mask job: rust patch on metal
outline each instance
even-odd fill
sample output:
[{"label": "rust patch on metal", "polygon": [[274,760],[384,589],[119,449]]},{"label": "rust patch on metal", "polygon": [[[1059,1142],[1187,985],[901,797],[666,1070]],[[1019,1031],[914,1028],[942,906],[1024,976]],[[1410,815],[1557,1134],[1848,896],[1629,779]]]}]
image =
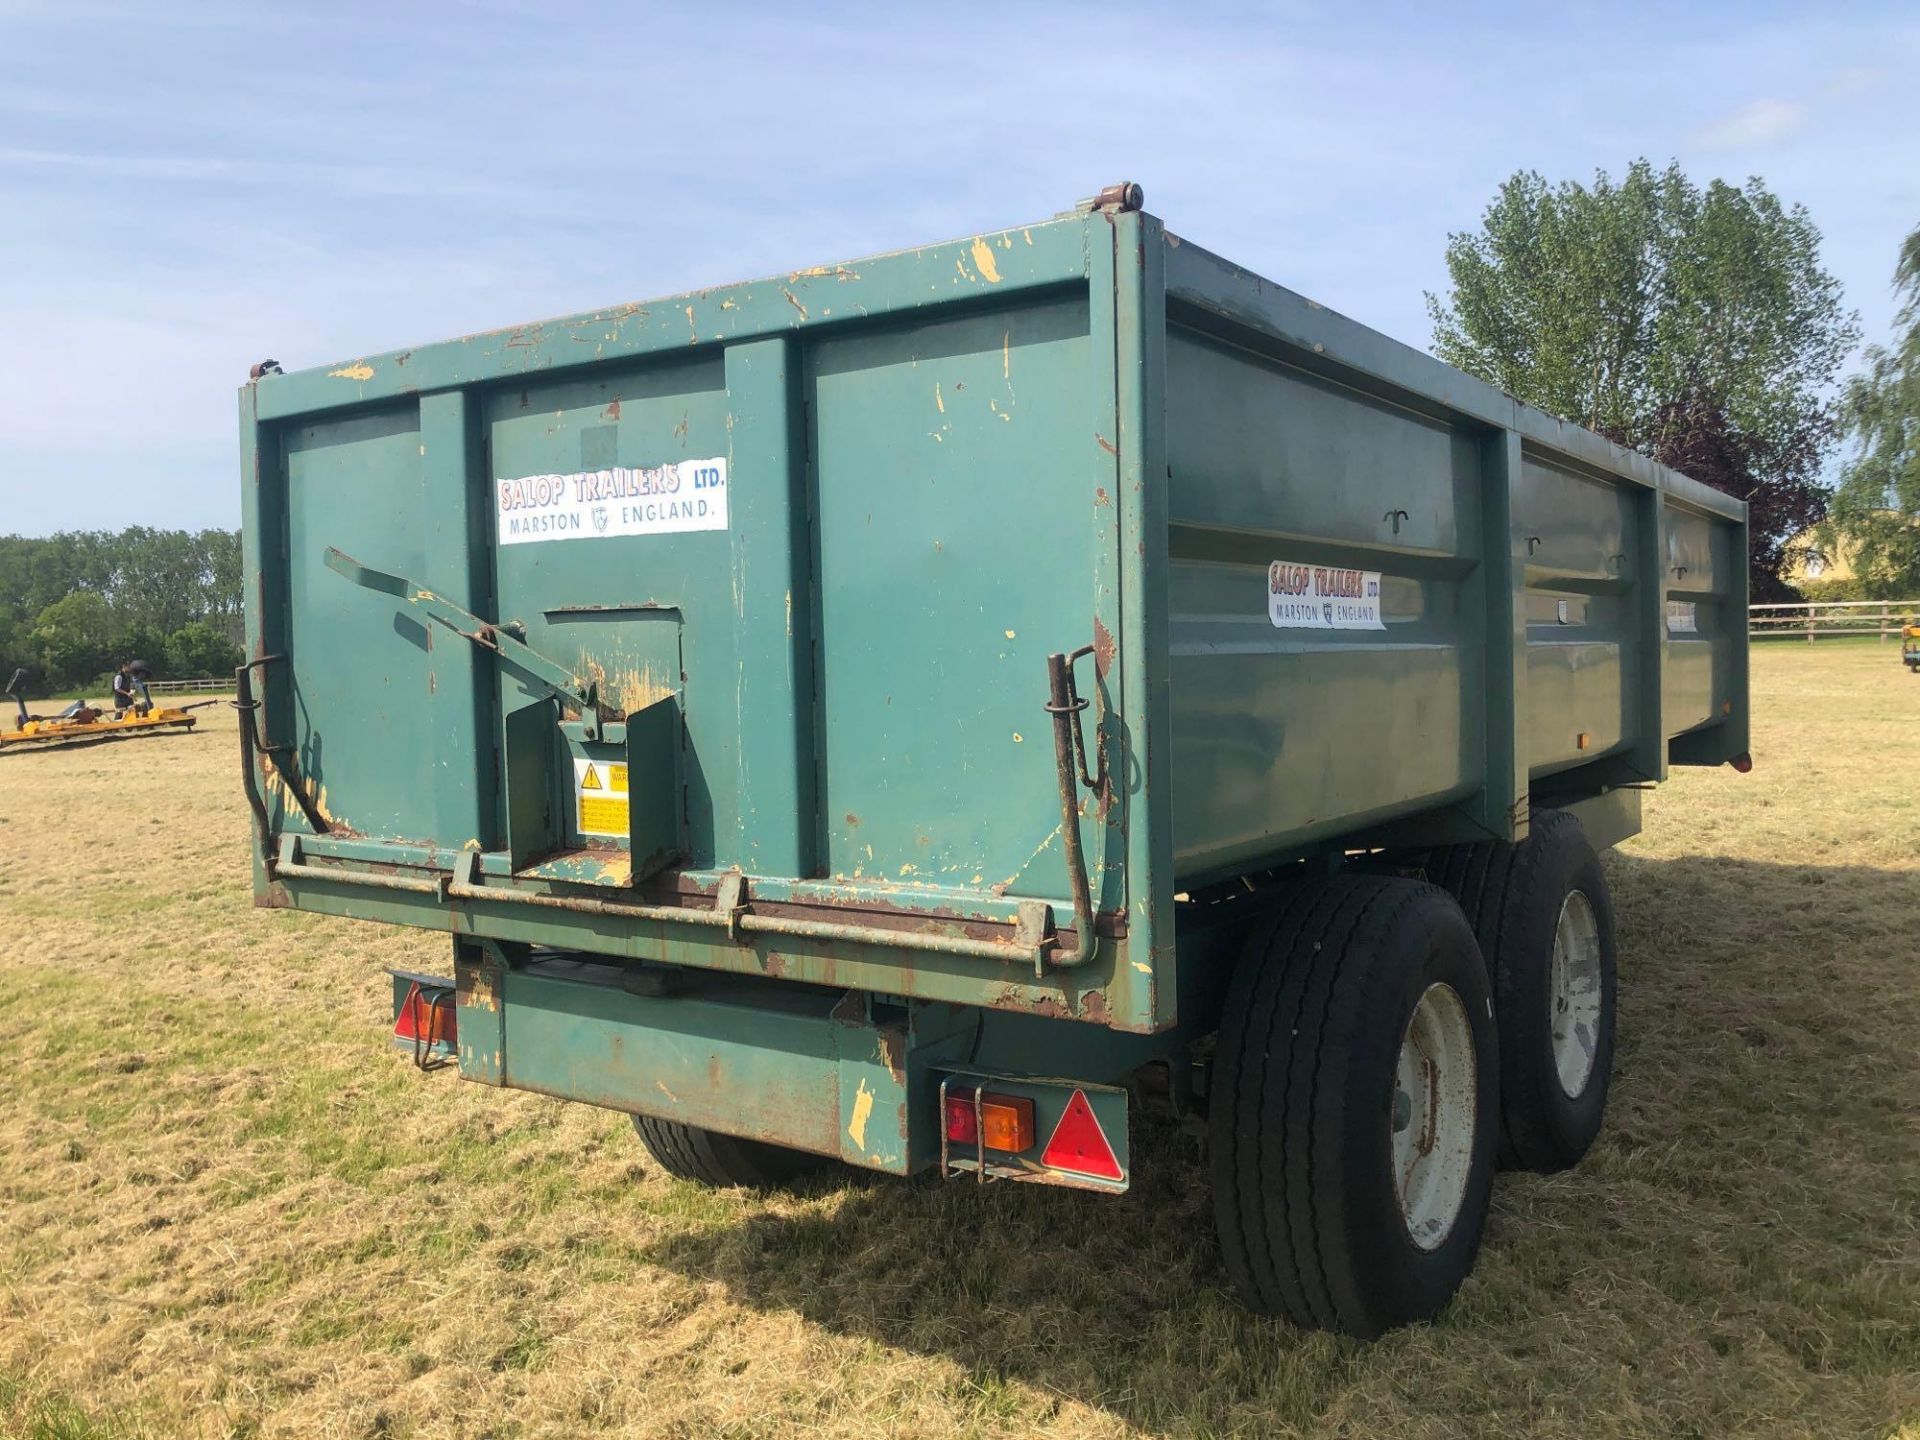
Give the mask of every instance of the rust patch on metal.
[{"label": "rust patch on metal", "polygon": [[602,418],[617,421],[621,416],[621,402],[617,397],[602,411]]},{"label": "rust patch on metal", "polygon": [[493,966],[474,964],[458,964],[456,968],[456,1005],[499,1012],[500,1006],[498,971]]},{"label": "rust patch on metal", "polygon": [[851,1026],[863,1026],[866,1022],[865,1000],[862,992],[849,991],[835,1004],[829,1016],[838,1023]]},{"label": "rust patch on metal", "polygon": [[1094,636],[1094,657],[1097,674],[1103,678],[1109,673],[1116,651],[1116,644],[1111,633],[1098,616],[1093,620]]},{"label": "rust patch on metal", "polygon": [[642,669],[629,667],[610,674],[606,665],[592,656],[581,655],[582,679],[593,681],[602,704],[613,706],[629,716],[660,700],[676,693],[670,678],[657,675],[650,663]]},{"label": "rust patch on metal", "polygon": [[1107,491],[1104,487],[1096,487],[1095,502],[1097,507],[1110,507],[1111,501]]},{"label": "rust patch on metal", "polygon": [[904,1027],[896,1022],[878,1028],[878,1054],[895,1083],[904,1085],[906,1081],[906,1037]]},{"label": "rust patch on metal", "polygon": [[1100,448],[1113,458],[1120,458],[1117,448],[1102,435],[1096,432],[1095,439]]}]

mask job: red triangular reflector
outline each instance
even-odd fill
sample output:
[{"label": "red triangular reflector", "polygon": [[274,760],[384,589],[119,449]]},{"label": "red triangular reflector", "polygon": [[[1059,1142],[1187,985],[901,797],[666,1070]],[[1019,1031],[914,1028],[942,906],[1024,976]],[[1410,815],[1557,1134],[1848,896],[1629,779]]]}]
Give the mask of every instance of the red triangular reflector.
[{"label": "red triangular reflector", "polygon": [[395,1038],[414,1039],[420,1034],[420,1014],[422,1007],[421,985],[414,981],[397,1014],[394,1032]]},{"label": "red triangular reflector", "polygon": [[1042,1163],[1049,1168],[1116,1182],[1125,1178],[1114,1152],[1083,1091],[1076,1088],[1043,1152]]}]

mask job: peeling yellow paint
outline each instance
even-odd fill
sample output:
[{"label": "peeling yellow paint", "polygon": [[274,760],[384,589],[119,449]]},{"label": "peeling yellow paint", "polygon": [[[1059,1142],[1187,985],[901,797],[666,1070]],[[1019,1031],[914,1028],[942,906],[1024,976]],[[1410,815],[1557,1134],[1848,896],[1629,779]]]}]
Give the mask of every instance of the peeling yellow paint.
[{"label": "peeling yellow paint", "polygon": [[936,390],[935,394],[936,402],[936,406],[940,413],[945,414],[944,401],[940,384],[936,381]]},{"label": "peeling yellow paint", "polygon": [[670,677],[657,676],[650,662],[642,669],[629,668],[611,676],[599,660],[583,656],[584,679],[590,679],[598,688],[601,696],[631,715],[676,692]]},{"label": "peeling yellow paint", "polygon": [[674,1104],[680,1103],[676,1094],[668,1087],[664,1081],[656,1079],[656,1088]]},{"label": "peeling yellow paint", "polygon": [[1134,961],[1132,964],[1133,968],[1140,973],[1148,975],[1152,975],[1152,968],[1148,963],[1141,961]]},{"label": "peeling yellow paint", "polygon": [[[323,785],[316,787],[312,776],[304,777],[301,788],[316,813],[331,826],[342,823],[329,809],[327,788]],[[265,773],[265,787],[270,796],[278,797],[283,812],[298,803],[293,789],[277,769],[267,766]]]},{"label": "peeling yellow paint", "polygon": [[972,258],[982,277],[990,283],[996,284],[1000,282],[1001,277],[991,248],[984,239],[976,239],[971,249]]},{"label": "peeling yellow paint", "polygon": [[1063,825],[1057,824],[1042,840],[1025,862],[1012,874],[998,884],[997,889],[1003,891],[1017,882],[1022,874],[1034,864],[1062,833]]},{"label": "peeling yellow paint", "polygon": [[873,1108],[874,1095],[864,1078],[860,1083],[854,1102],[848,1132],[856,1148],[864,1152],[866,1148],[865,1135],[866,1127]]},{"label": "peeling yellow paint", "polygon": [[343,378],[359,382],[370,380],[375,374],[374,368],[363,360],[352,365],[328,372],[331,377]]},{"label": "peeling yellow paint", "polygon": [[1012,738],[1015,743],[1023,743],[1023,735],[1019,732],[1016,731],[1012,733]]},{"label": "peeling yellow paint", "polygon": [[1013,629],[1007,629],[1004,633],[1006,639],[1011,640],[1016,638],[1016,631]]}]

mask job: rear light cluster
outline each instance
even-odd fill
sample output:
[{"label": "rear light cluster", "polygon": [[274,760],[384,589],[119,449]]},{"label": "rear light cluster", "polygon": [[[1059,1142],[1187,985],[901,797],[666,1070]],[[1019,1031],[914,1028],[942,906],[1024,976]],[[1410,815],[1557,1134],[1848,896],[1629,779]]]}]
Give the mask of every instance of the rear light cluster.
[{"label": "rear light cluster", "polygon": [[[1022,1153],[1032,1149],[1036,1140],[1034,1101],[1026,1097],[953,1087],[946,1092],[944,1124],[947,1143],[954,1146],[995,1152]],[[1043,1169],[1114,1182],[1124,1182],[1125,1173],[1083,1090],[1075,1088],[1039,1159]]]},{"label": "rear light cluster", "polygon": [[1007,1152],[1019,1152],[1031,1148],[1035,1139],[1033,1102],[1030,1098],[991,1093],[978,1093],[969,1089],[949,1089],[946,1096],[946,1136],[950,1143]]}]

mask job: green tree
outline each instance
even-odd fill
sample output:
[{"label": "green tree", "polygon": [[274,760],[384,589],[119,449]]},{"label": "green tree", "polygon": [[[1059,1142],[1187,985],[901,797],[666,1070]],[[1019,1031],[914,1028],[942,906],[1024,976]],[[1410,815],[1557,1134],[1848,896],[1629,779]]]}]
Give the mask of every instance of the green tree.
[{"label": "green tree", "polygon": [[[107,601],[129,649],[157,662],[164,636],[198,620],[213,622],[233,641],[241,637],[241,543],[237,532],[212,530],[193,532],[133,527],[120,532],[67,532],[44,538],[0,536],[0,604],[9,605],[15,617],[16,649],[34,617],[77,590],[91,593]],[[13,651],[0,647],[0,664]]]},{"label": "green tree", "polygon": [[206,560],[191,534],[184,531],[160,531],[134,526],[119,536],[112,594],[116,611],[132,622],[137,617],[163,632],[172,632],[205,612]]},{"label": "green tree", "polygon": [[243,567],[241,538],[238,531],[202,530],[194,538],[205,560],[205,573],[202,614],[205,618],[222,622],[225,632],[237,642],[242,630],[242,587]]},{"label": "green tree", "polygon": [[103,597],[91,591],[76,591],[50,605],[40,613],[30,638],[45,670],[47,683],[54,687],[85,685],[115,665],[114,649],[118,631],[111,608]]},{"label": "green tree", "polygon": [[[19,607],[0,599],[0,688],[4,688],[17,669],[31,669],[37,662],[30,638],[30,627],[23,622]],[[0,727],[10,723],[11,708],[0,706]]]},{"label": "green tree", "polygon": [[1657,172],[1645,159],[1634,162],[1619,183],[1599,171],[1591,187],[1518,172],[1502,185],[1476,232],[1451,235],[1445,255],[1452,287],[1445,300],[1427,295],[1436,355],[1529,403],[1669,462],[1713,452],[1728,462],[1701,477],[1750,502],[1756,594],[1781,590],[1777,572],[1784,543],[1823,513],[1817,472],[1834,434],[1828,392],[1858,335],[1857,319],[1842,308],[1840,285],[1819,263],[1820,234],[1803,207],[1785,207],[1756,177],[1740,188],[1718,180],[1697,187],[1675,164]]},{"label": "green tree", "polygon": [[168,673],[166,657],[169,637],[154,624],[146,619],[137,619],[117,633],[115,640],[116,662],[135,659],[143,660],[163,677]]},{"label": "green tree", "polygon": [[242,652],[228,638],[223,628],[206,621],[193,621],[177,630],[166,638],[163,663],[169,678],[192,679],[230,676],[241,662]]},{"label": "green tree", "polygon": [[1895,269],[1894,288],[1903,298],[1895,323],[1902,331],[1891,348],[1870,345],[1864,355],[1864,371],[1851,379],[1841,406],[1846,431],[1858,449],[1846,466],[1832,502],[1829,530],[1853,542],[1853,570],[1873,598],[1907,599],[1920,594],[1920,226],[1903,243]]}]

